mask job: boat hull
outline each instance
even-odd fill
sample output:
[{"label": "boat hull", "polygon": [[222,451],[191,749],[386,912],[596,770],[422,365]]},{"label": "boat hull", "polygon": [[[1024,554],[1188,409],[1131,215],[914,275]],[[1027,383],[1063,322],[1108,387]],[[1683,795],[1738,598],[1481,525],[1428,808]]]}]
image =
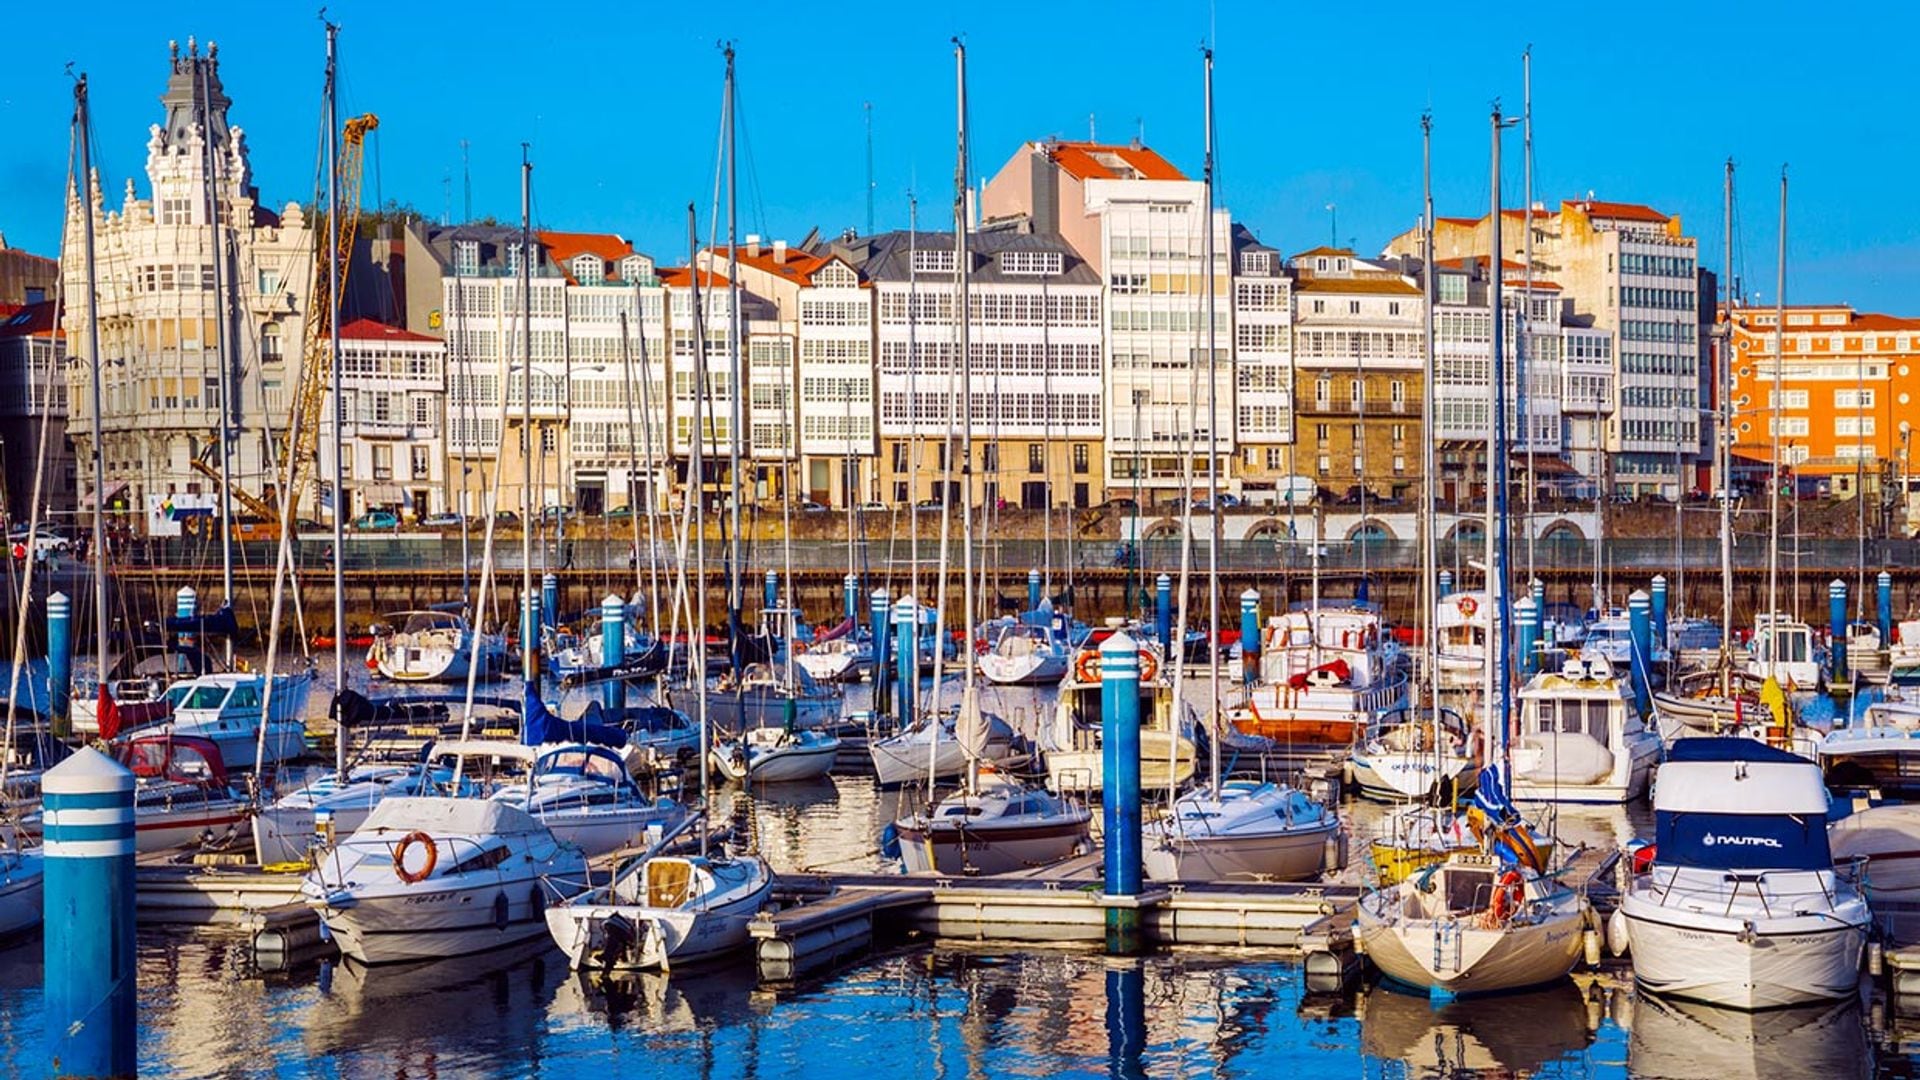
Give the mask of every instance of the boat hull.
[{"label": "boat hull", "polygon": [[1513,990],[1553,982],[1566,977],[1582,954],[1585,916],[1577,905],[1567,904],[1535,924],[1511,924],[1495,929],[1481,928],[1476,918],[1391,920],[1383,917],[1384,906],[1397,901],[1397,891],[1386,891],[1366,897],[1358,908],[1353,931],[1369,957],[1384,975],[1410,986],[1459,994],[1477,994]]},{"label": "boat hull", "polygon": [[8,856],[11,861],[0,874],[0,939],[25,932],[41,925],[43,918],[43,881],[42,860],[39,853],[32,851]]},{"label": "boat hull", "polygon": [[832,723],[837,719],[840,703],[838,698],[807,698],[789,699],[784,697],[749,693],[741,695],[716,690],[708,698],[708,716],[715,729],[733,735],[758,727],[786,725],[789,721],[788,710],[790,702],[793,709],[791,723],[798,728],[818,728]]},{"label": "boat hull", "polygon": [[1377,800],[1391,801],[1422,800],[1446,793],[1449,785],[1459,793],[1470,792],[1475,785],[1476,775],[1464,758],[1438,761],[1431,752],[1389,752],[1384,754],[1355,754],[1351,759],[1355,782],[1363,796]]},{"label": "boat hull", "polygon": [[[1169,733],[1163,730],[1144,729],[1139,733],[1141,749],[1140,785],[1144,791],[1161,791],[1183,784],[1193,776],[1196,766],[1196,751],[1192,742],[1184,737],[1177,738],[1177,749],[1170,742]],[[1085,750],[1048,750],[1046,756],[1049,788],[1056,792],[1081,792],[1096,794],[1103,790],[1103,751],[1098,747]]]},{"label": "boat hull", "polygon": [[908,874],[993,875],[1037,868],[1058,862],[1090,847],[1088,815],[1078,814],[1068,818],[1036,824],[962,830],[944,827],[930,830],[907,822],[899,823],[898,833],[902,862]]},{"label": "boat hull", "polygon": [[979,671],[988,681],[1001,685],[1045,685],[1056,684],[1065,676],[1070,656],[1064,651],[1036,652],[1031,654],[1011,657],[990,653],[979,657]]},{"label": "boat hull", "polygon": [[330,901],[314,902],[324,926],[343,954],[367,965],[449,957],[500,948],[546,933],[546,895],[538,879],[526,876],[449,889],[434,889],[430,883],[353,899],[344,907],[334,907]]},{"label": "boat hull", "polygon": [[1604,778],[1592,783],[1540,782],[1517,775],[1510,781],[1510,797],[1516,803],[1542,803],[1547,802],[1598,805],[1612,805],[1630,802],[1647,792],[1658,759],[1659,745],[1657,740],[1645,740],[1629,755],[1615,750],[1616,760],[1625,756],[1624,766],[1616,765]]},{"label": "boat hull", "polygon": [[800,747],[785,747],[768,752],[753,760],[750,769],[742,769],[734,757],[716,748],[710,756],[715,769],[728,779],[737,782],[750,778],[755,783],[795,782],[818,779],[831,770],[840,749],[839,741],[835,740],[828,744]]},{"label": "boat hull", "polygon": [[[749,942],[748,925],[770,898],[772,882],[767,876],[753,892],[707,908],[652,908],[633,905],[562,905],[546,910],[547,929],[575,970],[654,970],[714,960],[744,948]],[[610,953],[608,931],[614,920],[623,920],[637,934],[632,947]]]},{"label": "boat hull", "polygon": [[[250,822],[258,862],[264,864],[305,861],[315,842],[316,812],[314,807],[275,804],[260,808]],[[336,839],[343,839],[353,834],[372,812],[373,803],[365,805],[330,807],[332,835]]]},{"label": "boat hull", "polygon": [[[1751,933],[1742,920],[1692,915],[1686,924],[1674,921],[1670,910],[1628,893],[1619,911],[1625,922],[1636,981],[1646,989],[1668,996],[1741,1010],[1755,1010],[1843,998],[1856,993],[1868,925],[1838,924],[1814,917],[1756,921]],[[1779,930],[1768,930],[1769,923],[1779,923]]]},{"label": "boat hull", "polygon": [[1170,838],[1164,825],[1149,831],[1142,855],[1146,875],[1155,881],[1304,880],[1318,876],[1327,862],[1327,839],[1338,832],[1338,822],[1330,819],[1320,826],[1257,836]]}]

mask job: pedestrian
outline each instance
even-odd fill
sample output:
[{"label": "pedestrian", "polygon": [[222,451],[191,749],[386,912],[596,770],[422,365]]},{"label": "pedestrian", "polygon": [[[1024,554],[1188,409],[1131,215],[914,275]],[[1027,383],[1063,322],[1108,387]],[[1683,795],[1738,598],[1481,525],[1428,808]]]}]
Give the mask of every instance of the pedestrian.
[{"label": "pedestrian", "polygon": [[637,544],[630,542],[629,549],[629,570],[633,570],[637,568],[638,552]]}]

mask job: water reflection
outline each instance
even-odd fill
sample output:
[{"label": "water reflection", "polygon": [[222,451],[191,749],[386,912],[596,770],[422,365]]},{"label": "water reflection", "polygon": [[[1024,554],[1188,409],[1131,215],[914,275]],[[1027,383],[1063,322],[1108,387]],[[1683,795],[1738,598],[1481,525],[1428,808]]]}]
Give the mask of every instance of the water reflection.
[{"label": "water reflection", "polygon": [[1372,1058],[1403,1063],[1408,1075],[1450,1077],[1465,1074],[1534,1074],[1553,1060],[1574,1056],[1591,1044],[1602,1020],[1600,1008],[1571,983],[1535,991],[1440,1003],[1380,984],[1365,992],[1359,1006],[1363,1053]]},{"label": "water reflection", "polygon": [[1628,1060],[1632,1074],[1651,1080],[1710,1077],[1716,1080],[1802,1076],[1833,1080],[1849,1080],[1875,1075],[1860,1005],[1856,1000],[1755,1012],[1742,1012],[1639,993],[1632,1003]]}]

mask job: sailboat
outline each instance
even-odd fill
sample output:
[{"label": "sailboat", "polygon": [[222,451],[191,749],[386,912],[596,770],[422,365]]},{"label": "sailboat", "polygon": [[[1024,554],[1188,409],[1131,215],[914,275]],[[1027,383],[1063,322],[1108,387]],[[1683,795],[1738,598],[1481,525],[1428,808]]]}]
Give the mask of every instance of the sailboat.
[{"label": "sailboat", "polygon": [[[982,675],[989,681],[1001,685],[1057,685],[1066,674],[1077,644],[1069,617],[1055,611],[1050,600],[1042,599],[1039,606],[997,626],[978,660]],[[1082,641],[1087,636],[1083,631],[1078,636]]]},{"label": "sailboat", "polygon": [[[1167,814],[1146,823],[1142,855],[1145,872],[1157,881],[1247,878],[1288,880],[1316,876],[1329,861],[1325,855],[1342,829],[1337,813],[1298,790],[1270,782],[1224,780],[1220,736],[1209,739],[1210,783],[1171,800]],[[1213,52],[1203,48],[1205,99],[1204,228],[1201,261],[1205,271],[1204,312],[1207,356],[1217,356],[1214,259],[1214,209]],[[1207,507],[1213,518],[1208,534],[1207,596],[1208,604],[1207,641],[1220,640],[1219,519],[1219,453],[1208,446]],[[1217,724],[1225,712],[1219,659],[1209,661],[1211,716]],[[1180,627],[1185,630],[1192,545],[1183,542],[1180,579]],[[1218,429],[1217,373],[1207,365],[1207,432]],[[1183,500],[1183,525],[1190,525],[1193,499]],[[1192,453],[1186,455],[1191,490]]]},{"label": "sailboat", "polygon": [[394,613],[373,628],[374,642],[369,648],[369,659],[384,678],[406,682],[465,682],[469,662],[480,664],[481,679],[497,679],[507,668],[506,641],[499,634],[478,634],[459,611],[432,609]]},{"label": "sailboat", "polygon": [[[1581,955],[1589,909],[1585,898],[1554,875],[1505,793],[1510,697],[1505,589],[1507,569],[1507,484],[1502,478],[1489,493],[1487,515],[1489,617],[1486,727],[1493,759],[1477,783],[1475,800],[1493,828],[1481,834],[1477,851],[1457,851],[1405,881],[1363,895],[1356,908],[1354,931],[1357,943],[1387,977],[1442,996],[1510,990],[1564,979]],[[1489,462],[1507,461],[1507,395],[1499,273],[1491,278],[1493,417],[1487,454]],[[1502,122],[1497,106],[1493,114],[1492,251],[1502,251],[1499,169]],[[1430,239],[1434,223],[1429,198],[1425,226]]]}]

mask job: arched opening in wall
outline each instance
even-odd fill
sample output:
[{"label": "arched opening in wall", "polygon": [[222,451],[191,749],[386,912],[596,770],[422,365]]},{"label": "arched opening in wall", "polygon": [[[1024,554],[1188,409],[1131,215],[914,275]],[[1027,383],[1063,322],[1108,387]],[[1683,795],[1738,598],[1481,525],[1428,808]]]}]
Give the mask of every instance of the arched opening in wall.
[{"label": "arched opening in wall", "polygon": [[1176,522],[1165,519],[1147,527],[1143,534],[1144,541],[1153,542],[1167,542],[1178,541],[1182,535],[1181,526]]},{"label": "arched opening in wall", "polygon": [[1258,522],[1245,534],[1245,540],[1250,543],[1277,544],[1284,542],[1288,537],[1287,524],[1276,519],[1268,518]]},{"label": "arched opening in wall", "polygon": [[1396,538],[1388,527],[1376,519],[1366,519],[1355,526],[1347,533],[1347,539],[1352,542],[1369,544],[1390,541]]},{"label": "arched opening in wall", "polygon": [[1484,544],[1486,535],[1483,524],[1477,521],[1466,520],[1458,522],[1446,536],[1448,541],[1457,545]]},{"label": "arched opening in wall", "polygon": [[1544,544],[1570,548],[1584,543],[1587,538],[1582,530],[1574,523],[1562,520],[1554,523],[1542,534],[1540,540]]}]

